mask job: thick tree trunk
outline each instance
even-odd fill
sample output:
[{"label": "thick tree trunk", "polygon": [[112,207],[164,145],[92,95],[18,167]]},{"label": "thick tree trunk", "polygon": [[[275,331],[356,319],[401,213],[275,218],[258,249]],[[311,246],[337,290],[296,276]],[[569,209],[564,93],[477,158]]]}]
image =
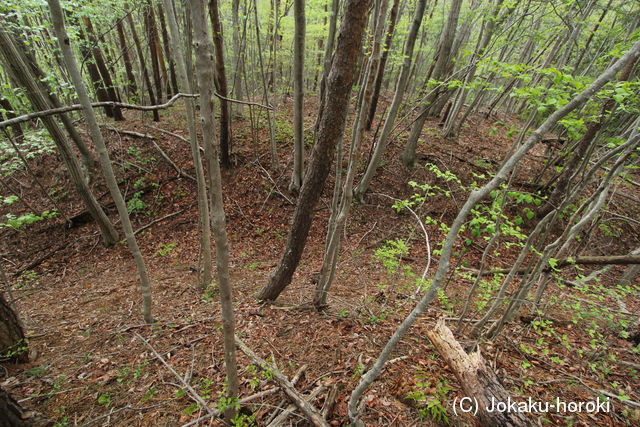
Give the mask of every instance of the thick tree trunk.
[{"label": "thick tree trunk", "polygon": [[304,57],[305,35],[305,7],[304,0],[294,0],[295,33],[294,40],[294,121],[293,125],[294,135],[294,156],[293,169],[289,189],[295,192],[299,190],[302,184],[304,165],[304,135],[303,131],[304,103]]},{"label": "thick tree trunk", "polygon": [[21,323],[17,315],[0,292],[0,360],[8,360],[23,363],[28,362],[28,349]]},{"label": "thick tree trunk", "polygon": [[53,24],[58,42],[63,54],[65,64],[71,77],[83,109],[84,115],[90,130],[91,136],[99,156],[100,163],[108,188],[115,203],[121,220],[127,243],[135,261],[140,278],[140,285],[143,298],[143,313],[145,321],[150,324],[153,320],[151,313],[151,303],[150,282],[144,261],[135,237],[125,201],[119,189],[106,146],[99,127],[75,58],[72,52],[70,40],[66,33],[62,9],[58,0],[48,0]]},{"label": "thick tree trunk", "polygon": [[500,383],[494,372],[486,363],[479,351],[471,354],[466,353],[451,331],[445,324],[444,320],[440,319],[432,330],[427,330],[426,334],[438,353],[442,356],[455,375],[463,389],[465,397],[469,398],[468,403],[461,402],[462,408],[472,407],[477,409],[477,416],[483,425],[489,426],[529,426],[534,425],[521,413],[516,411],[512,413],[508,412],[492,411],[495,402],[507,402],[512,400],[508,393]]},{"label": "thick tree trunk", "polygon": [[0,427],[26,427],[49,426],[53,423],[45,417],[38,413],[25,409],[3,389],[0,386]]},{"label": "thick tree trunk", "polygon": [[[209,14],[212,25],[213,37],[213,41],[215,49],[215,61],[216,73],[215,77],[219,93],[224,97],[228,97],[228,88],[225,68],[224,47],[222,28],[220,21],[218,0],[210,0],[209,5]],[[223,168],[227,168],[231,166],[230,158],[231,136],[230,109],[230,103],[224,99],[220,99],[220,153],[220,163]]]},{"label": "thick tree trunk", "polygon": [[321,195],[332,164],[332,156],[337,142],[343,135],[350,96],[355,74],[355,65],[361,49],[370,0],[347,0],[341,30],[331,71],[328,78],[327,97],[331,102],[323,112],[316,141],[294,213],[286,248],[277,268],[272,275],[268,284],[257,294],[260,300],[275,300],[289,283],[300,260],[314,215],[314,209]]}]

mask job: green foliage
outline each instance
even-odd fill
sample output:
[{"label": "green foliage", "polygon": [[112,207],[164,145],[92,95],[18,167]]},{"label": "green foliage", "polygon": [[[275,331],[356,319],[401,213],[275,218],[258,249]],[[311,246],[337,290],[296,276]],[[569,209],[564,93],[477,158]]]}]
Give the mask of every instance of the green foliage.
[{"label": "green foliage", "polygon": [[403,240],[397,239],[399,240],[389,240],[385,242],[385,244],[374,252],[374,256],[381,261],[389,273],[395,273],[400,266],[400,262],[401,258],[409,253],[409,247]]},{"label": "green foliage", "polygon": [[430,374],[423,371],[418,371],[416,386],[418,388],[408,393],[407,398],[415,402],[419,410],[419,414],[421,419],[425,420],[429,419],[439,423],[449,424],[449,420],[446,407],[447,396],[452,387],[447,386],[447,381],[443,378],[432,385],[429,379]]},{"label": "green foliage", "polygon": [[169,254],[177,247],[177,243],[173,242],[175,243],[169,243],[167,244],[163,243],[161,244],[159,249],[155,252],[155,254],[163,257],[168,255]]},{"label": "green foliage", "polygon": [[4,228],[12,228],[16,230],[19,230],[27,226],[47,219],[51,219],[56,217],[59,215],[57,211],[53,210],[45,210],[39,215],[31,212],[23,214],[19,216],[9,213],[5,214],[6,222],[0,222],[0,230]]}]

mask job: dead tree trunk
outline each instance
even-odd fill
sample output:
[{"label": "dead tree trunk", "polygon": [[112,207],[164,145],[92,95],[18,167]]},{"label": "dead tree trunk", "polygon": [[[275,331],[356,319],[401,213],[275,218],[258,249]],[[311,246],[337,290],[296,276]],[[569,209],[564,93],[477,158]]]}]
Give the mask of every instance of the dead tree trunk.
[{"label": "dead tree trunk", "polygon": [[258,294],[260,300],[275,300],[289,283],[302,255],[314,214],[314,209],[323,191],[326,179],[331,168],[333,152],[338,141],[343,135],[350,96],[355,73],[357,59],[360,53],[362,38],[366,24],[370,0],[347,0],[341,30],[331,71],[328,78],[327,99],[332,100],[323,113],[320,123],[317,139],[303,183],[295,210],[285,251],[269,282]]},{"label": "dead tree trunk", "polygon": [[[509,412],[491,411],[495,403],[513,401],[492,370],[485,362],[479,351],[471,354],[466,353],[451,331],[445,324],[444,320],[440,319],[436,324],[433,330],[427,330],[427,336],[438,352],[442,356],[457,378],[464,391],[465,397],[470,398],[469,405],[477,405],[477,416],[483,425],[498,426],[531,426],[531,422],[520,412]],[[461,406],[465,403],[461,401]]]}]

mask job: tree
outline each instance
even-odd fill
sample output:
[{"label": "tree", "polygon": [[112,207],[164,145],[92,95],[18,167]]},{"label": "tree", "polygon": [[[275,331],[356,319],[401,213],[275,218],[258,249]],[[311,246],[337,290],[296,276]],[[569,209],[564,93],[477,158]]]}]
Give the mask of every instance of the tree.
[{"label": "tree", "polygon": [[239,385],[235,345],[235,322],[233,310],[232,286],[229,275],[229,253],[225,214],[224,209],[221,173],[215,143],[215,124],[213,118],[213,90],[212,86],[214,65],[213,60],[214,55],[213,48],[205,20],[205,4],[203,0],[194,0],[191,4],[191,15],[195,37],[196,55],[196,70],[200,96],[203,137],[208,174],[208,182],[211,195],[211,226],[213,231],[216,248],[216,260],[218,284],[222,309],[222,321],[224,337],[224,344],[225,364],[227,379],[227,397],[231,402],[225,413],[226,420],[231,420],[235,415]]},{"label": "tree", "polygon": [[[41,118],[60,153],[66,166],[73,184],[84,203],[91,216],[99,227],[104,245],[110,245],[118,242],[118,234],[115,228],[95,198],[89,187],[76,156],[61,129],[51,116]],[[43,111],[51,108],[51,100],[44,94],[49,93],[32,71],[32,67],[28,66],[27,57],[19,48],[19,43],[6,31],[0,31],[0,52],[6,69],[15,81],[19,82],[26,91],[26,95],[35,111]]]},{"label": "tree", "polygon": [[411,68],[412,57],[416,39],[423,17],[426,5],[426,0],[419,0],[417,4],[411,26],[404,46],[402,67],[396,87],[395,93],[379,139],[376,143],[373,153],[366,170],[360,182],[354,190],[356,197],[362,197],[367,190],[370,182],[373,177],[385,150],[399,110],[405,91],[408,81]]},{"label": "tree", "polygon": [[[224,54],[224,46],[222,30],[220,22],[218,0],[210,0],[209,5],[209,14],[212,24],[213,38],[215,50],[216,86],[221,96],[225,98],[228,96],[227,80],[226,76]],[[227,168],[231,166],[230,157],[231,133],[230,114],[230,103],[225,99],[221,99],[220,102],[220,163],[223,168]]]},{"label": "tree", "polygon": [[322,114],[317,137],[295,209],[285,250],[276,269],[272,274],[267,285],[259,292],[258,298],[262,300],[275,300],[289,283],[302,255],[314,214],[314,209],[322,193],[332,162],[332,154],[337,142],[343,135],[352,85],[354,80],[356,60],[359,55],[362,43],[362,38],[366,24],[369,0],[348,0],[345,5],[344,15],[332,67],[328,77],[326,99],[331,100]]},{"label": "tree", "polygon": [[63,54],[64,60],[83,108],[84,115],[90,130],[92,139],[98,153],[100,165],[110,192],[117,208],[124,231],[126,240],[136,264],[140,279],[140,286],[143,299],[143,313],[145,322],[152,323],[150,282],[144,261],[135,237],[127,209],[126,203],[119,189],[106,146],[98,124],[85,86],[78,68],[76,60],[72,53],[70,41],[66,33],[62,9],[58,0],[48,0],[52,21],[58,42]]},{"label": "tree", "polygon": [[294,120],[293,128],[294,130],[294,159],[293,168],[289,190],[296,192],[301,188],[304,166],[304,134],[303,129],[304,107],[304,56],[305,34],[305,6],[303,0],[294,0],[295,29],[294,46]]},{"label": "tree", "polygon": [[[186,112],[189,134],[190,147],[196,173],[198,205],[200,232],[200,249],[203,260],[203,269],[199,279],[199,287],[202,292],[212,283],[211,222],[206,182],[197,137],[195,114],[195,101],[189,97],[186,101]],[[175,54],[177,74],[180,86],[192,92],[191,82],[188,77],[186,63],[180,45],[180,34],[177,21],[175,16],[173,0],[164,0],[164,5],[167,12],[167,20],[169,28],[170,40]]]}]

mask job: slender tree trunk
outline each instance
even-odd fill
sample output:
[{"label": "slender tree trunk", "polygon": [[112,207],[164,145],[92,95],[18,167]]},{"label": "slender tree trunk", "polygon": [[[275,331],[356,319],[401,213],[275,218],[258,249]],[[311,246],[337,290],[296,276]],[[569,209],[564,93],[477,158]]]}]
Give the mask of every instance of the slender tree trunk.
[{"label": "slender tree trunk", "polygon": [[155,92],[156,99],[159,101],[163,98],[161,68],[164,73],[164,65],[160,58],[161,52],[159,39],[153,7],[151,0],[148,0],[148,5],[145,11],[145,23],[147,34],[147,38],[149,45],[150,54]]},{"label": "slender tree trunk", "polygon": [[172,57],[170,45],[168,38],[167,26],[165,22],[165,16],[161,5],[157,6],[158,17],[160,22],[163,45],[164,56],[168,64],[170,80],[167,83],[167,97],[169,98],[178,93],[179,93],[178,88],[177,78],[175,70],[174,61]]},{"label": "slender tree trunk", "polygon": [[295,33],[294,38],[294,121],[293,125],[294,135],[294,156],[293,169],[289,189],[297,193],[302,185],[303,172],[304,168],[304,136],[303,129],[304,107],[304,64],[305,42],[305,7],[304,0],[294,0]]},{"label": "slender tree trunk", "polygon": [[[120,102],[120,99],[118,95],[109,71],[107,67],[101,50],[90,19],[84,16],[83,20],[86,27],[89,41],[93,47],[92,47],[91,51],[102,80],[104,88],[110,101],[116,102]],[[118,107],[113,107],[112,111],[114,119],[117,121],[123,121],[124,119],[121,109]]]},{"label": "slender tree trunk", "polygon": [[[224,55],[224,47],[222,29],[220,22],[218,0],[210,0],[209,5],[209,13],[212,25],[213,37],[213,41],[215,49],[215,56],[216,78],[218,90],[223,97],[228,97],[228,91]],[[220,163],[223,168],[227,168],[231,166],[230,157],[231,135],[230,112],[230,103],[224,99],[220,99]]]},{"label": "slender tree trunk", "polygon": [[352,422],[358,419],[358,404],[361,397],[366,390],[378,377],[387,360],[413,323],[424,311],[436,295],[449,273],[451,255],[453,251],[455,240],[468,215],[476,204],[485,198],[504,181],[518,164],[525,154],[529,152],[556,123],[572,111],[580,107],[617,74],[628,62],[637,60],[640,55],[640,40],[621,58],[612,66],[606,70],[587,88],[561,108],[553,113],[532,133],[528,137],[503,164],[492,179],[481,188],[472,192],[456,216],[446,237],[436,271],[428,290],[416,306],[396,330],[380,353],[375,363],[369,371],[363,375],[358,385],[351,395],[348,406],[349,416]]},{"label": "slender tree trunk", "polygon": [[300,260],[314,215],[314,209],[321,195],[331,167],[333,153],[336,144],[343,135],[351,90],[355,75],[355,65],[360,52],[370,4],[370,0],[346,0],[344,17],[333,63],[327,82],[327,97],[331,102],[324,111],[321,119],[317,138],[305,176],[294,214],[286,248],[282,257],[268,284],[257,294],[260,300],[275,300],[289,283]]},{"label": "slender tree trunk", "polygon": [[[135,29],[135,24],[131,15],[132,14],[127,14],[127,22],[128,22],[137,53],[144,83],[146,85],[149,96],[150,103],[156,106],[157,102],[156,96],[154,93],[153,88],[146,65],[140,40]],[[158,110],[153,110],[153,120],[156,122],[160,120]],[[125,11],[128,11],[127,3],[125,3]]]},{"label": "slender tree trunk", "polygon": [[[233,37],[234,56],[235,64],[234,71],[235,69],[235,76],[233,80],[233,89],[237,100],[243,100],[242,91],[242,77],[244,74],[244,46],[241,47],[240,34],[240,23],[239,14],[240,0],[232,0],[232,15]],[[235,104],[235,111],[241,118],[243,114],[243,104]]]},{"label": "slender tree trunk", "polygon": [[391,50],[394,33],[397,20],[399,5],[399,0],[394,0],[389,19],[389,25],[383,51],[381,60],[380,60],[376,74],[372,98],[370,105],[366,123],[366,130],[369,131],[371,127],[377,108],[378,100],[384,77],[386,64],[389,52]]},{"label": "slender tree trunk", "polygon": [[[206,25],[205,13],[205,4],[203,0],[191,0],[191,15],[194,30],[196,51],[196,67],[200,98],[203,138],[208,169],[209,186],[211,193],[211,200],[212,226],[216,248],[217,275],[222,309],[222,321],[224,337],[224,353],[227,378],[227,398],[233,401],[237,401],[239,387],[235,346],[235,325],[232,296],[232,288],[229,275],[229,254],[225,215],[223,203],[222,182],[215,144],[215,124],[213,118],[213,91],[212,87],[214,66],[213,59],[214,54],[212,45]],[[235,406],[231,406],[225,413],[226,420],[231,420],[235,415]]]},{"label": "slender tree trunk", "polygon": [[141,291],[143,298],[143,310],[144,318],[147,323],[152,323],[150,283],[145,264],[134,234],[127,209],[126,203],[119,189],[106,146],[99,127],[87,92],[75,59],[72,52],[70,41],[66,33],[62,9],[58,0],[48,0],[53,24],[64,59],[66,65],[78,95],[93,141],[98,153],[101,167],[109,190],[117,208],[129,248],[135,260],[140,278]]},{"label": "slender tree trunk", "polygon": [[374,151],[364,175],[358,185],[354,190],[354,195],[359,198],[362,197],[367,190],[371,180],[380,162],[395,122],[406,88],[411,67],[411,63],[416,39],[422,20],[426,6],[426,0],[419,0],[417,4],[412,23],[405,44],[403,52],[403,63],[392,103],[388,113],[379,139],[374,147]]},{"label": "slender tree trunk", "polygon": [[[60,127],[50,115],[40,118],[57,147],[69,172],[72,182],[90,214],[100,229],[104,245],[110,245],[118,242],[118,234],[115,228],[93,195],[81,170],[79,162]],[[5,31],[0,31],[0,52],[4,59],[5,69],[16,82],[25,89],[25,93],[35,111],[44,111],[52,107],[50,98],[46,96],[49,92],[39,79],[33,74],[33,68],[25,54],[19,47],[20,43],[13,38]]]},{"label": "slender tree trunk", "polygon": [[[453,51],[452,49],[462,0],[453,0],[446,25],[443,31],[437,59],[435,62],[432,78],[438,80],[443,80],[446,76],[449,69]],[[426,99],[417,119],[413,124],[409,138],[405,146],[401,159],[405,166],[412,166],[415,162],[415,154],[419,138],[429,113],[442,90],[439,87],[430,92]]]},{"label": "slender tree trunk", "polygon": [[127,89],[129,94],[137,94],[137,87],[135,79],[133,72],[133,68],[131,60],[129,54],[129,50],[127,45],[125,31],[124,26],[122,20],[118,20],[117,26],[118,36],[121,48],[123,61],[125,66],[125,70],[127,78]]},{"label": "slender tree trunk", "polygon": [[[89,47],[91,45],[91,41],[85,36],[84,31],[80,28],[80,37],[79,48],[81,53],[84,58],[90,58],[85,64],[96,96],[99,102],[106,102],[113,101],[108,94],[98,68],[94,60],[91,60],[92,53]],[[113,107],[109,105],[104,107],[104,111],[107,117],[114,118],[114,111]]]},{"label": "slender tree trunk", "polygon": [[[16,117],[14,110],[9,100],[3,97],[0,100],[0,106],[5,110],[5,114],[0,111],[0,119],[4,120],[5,115],[7,119],[10,119]],[[21,142],[23,138],[24,134],[22,128],[19,123],[11,126],[13,135],[12,136],[16,142]]]},{"label": "slender tree trunk", "polygon": [[[191,98],[186,98],[186,113],[189,132],[189,138],[192,156],[195,168],[197,185],[200,234],[200,250],[203,261],[203,269],[199,279],[199,287],[203,292],[212,282],[212,262],[211,239],[211,229],[209,203],[207,193],[206,181],[197,138],[195,114],[195,100]],[[169,29],[169,41],[173,48],[178,80],[181,87],[191,93],[193,88],[188,77],[186,66],[180,43],[180,33],[174,11],[174,0],[163,0],[164,7],[167,13],[167,21]]]}]

